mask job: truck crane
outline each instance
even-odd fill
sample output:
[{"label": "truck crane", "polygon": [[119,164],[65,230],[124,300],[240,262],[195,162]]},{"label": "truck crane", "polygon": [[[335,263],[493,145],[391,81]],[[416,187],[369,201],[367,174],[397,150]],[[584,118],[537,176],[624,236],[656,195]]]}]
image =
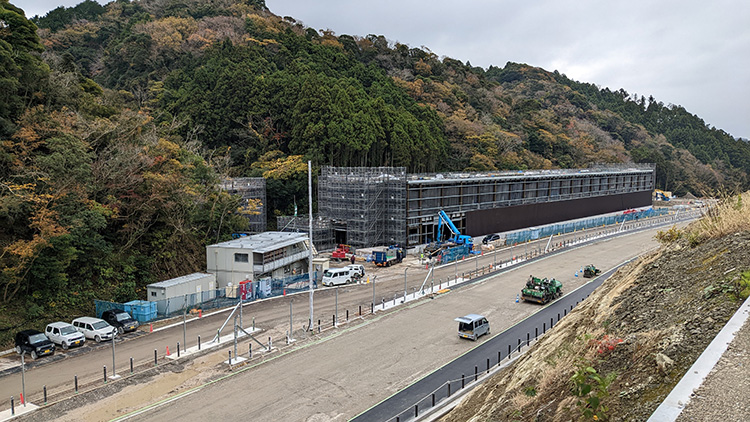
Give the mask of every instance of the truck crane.
[{"label": "truck crane", "polygon": [[442,236],[442,228],[443,224],[447,225],[453,236],[447,239],[446,242],[451,242],[460,245],[466,244],[471,245],[473,244],[473,240],[471,236],[461,234],[453,222],[443,210],[439,210],[438,215],[439,221],[437,237],[438,242],[441,242]]}]

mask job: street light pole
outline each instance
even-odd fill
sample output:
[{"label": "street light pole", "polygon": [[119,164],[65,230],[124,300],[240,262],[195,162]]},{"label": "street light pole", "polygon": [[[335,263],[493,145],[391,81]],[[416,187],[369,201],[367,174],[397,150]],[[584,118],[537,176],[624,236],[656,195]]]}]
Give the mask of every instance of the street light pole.
[{"label": "street light pole", "polygon": [[293,328],[292,323],[293,319],[292,306],[292,301],[291,299],[289,304],[290,314],[290,322],[289,341],[292,342],[294,341],[293,336]]},{"label": "street light pole", "polygon": [[335,310],[334,325],[334,329],[337,325],[338,317],[338,287],[336,287],[335,290]]},{"label": "street light pole", "polygon": [[187,348],[186,335],[186,309],[188,308],[184,308],[183,315],[183,348]]},{"label": "street light pole", "polygon": [[406,303],[407,289],[407,272],[408,268],[405,268],[404,273],[404,303]]},{"label": "street light pole", "polygon": [[21,355],[22,371],[22,386],[23,402],[24,408],[26,405],[26,401],[27,401],[25,389],[25,361],[24,357],[25,355],[25,351],[22,351]]},{"label": "street light pole", "polygon": [[112,355],[113,361],[112,370],[112,374],[111,379],[117,379],[116,371],[115,366],[115,336],[116,338],[115,332],[113,332],[112,337]]},{"label": "street light pole", "polygon": [[308,159],[308,188],[309,224],[309,267],[309,321],[310,325],[308,329],[313,330],[313,297],[314,293],[313,284],[313,279],[314,275],[313,270],[313,232],[312,195],[311,161]]}]

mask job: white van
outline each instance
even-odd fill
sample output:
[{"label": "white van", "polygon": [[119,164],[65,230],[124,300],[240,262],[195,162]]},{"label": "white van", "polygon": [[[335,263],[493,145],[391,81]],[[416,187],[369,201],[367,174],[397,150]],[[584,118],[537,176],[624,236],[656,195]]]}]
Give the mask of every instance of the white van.
[{"label": "white van", "polygon": [[90,317],[81,317],[73,320],[72,325],[88,339],[93,339],[98,343],[104,340],[109,340],[116,336],[117,329],[101,319]]},{"label": "white van", "polygon": [[490,325],[486,318],[481,315],[473,314],[469,314],[465,316],[456,318],[455,321],[459,322],[458,333],[459,337],[469,339],[476,341],[479,336],[486,334],[490,334]]},{"label": "white van", "polygon": [[350,269],[345,267],[346,268],[331,268],[325,271],[322,278],[322,285],[327,286],[344,285],[352,282],[353,280]]}]

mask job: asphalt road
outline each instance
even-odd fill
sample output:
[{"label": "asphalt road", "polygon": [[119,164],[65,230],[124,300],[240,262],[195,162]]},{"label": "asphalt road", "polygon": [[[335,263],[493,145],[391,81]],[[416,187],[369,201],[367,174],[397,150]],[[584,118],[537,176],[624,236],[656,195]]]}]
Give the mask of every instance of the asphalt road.
[{"label": "asphalt road", "polygon": [[[88,339],[85,346],[64,351],[59,348],[54,355],[33,361],[27,356],[25,378],[21,372],[21,358],[13,352],[0,359],[4,368],[0,373],[0,397],[20,396],[25,381],[26,398],[31,401],[40,401],[44,385],[50,397],[72,395],[76,375],[81,386],[103,381],[103,367],[107,367],[108,375],[112,375],[113,357],[111,342],[98,344]],[[369,277],[375,283],[317,289],[314,294],[314,327],[320,319],[323,330],[331,326],[334,315],[338,316],[338,321],[345,321],[348,310],[350,318],[355,318],[361,310],[367,315],[374,297],[376,303],[402,298],[405,289],[411,293],[423,284],[429,271],[411,256],[409,261],[389,269],[367,267]],[[142,326],[138,332],[126,334],[115,341],[115,371],[120,374],[129,370],[131,356],[136,367],[153,365],[155,350],[160,363],[164,362],[167,346],[174,355],[179,341],[181,348],[196,346],[200,335],[203,346],[213,338],[230,313],[226,311],[215,314],[206,313],[201,319],[188,315],[184,332],[182,324],[150,333],[148,325]],[[257,328],[264,331],[258,335],[264,342],[270,336],[275,344],[283,343],[290,327],[290,301],[292,305],[294,339],[308,337],[303,328],[309,321],[309,294],[302,293],[247,303],[243,306],[243,326],[250,329],[254,321]],[[537,246],[533,245],[505,250],[435,270],[427,281],[436,285],[480,267],[495,264],[532,251]],[[9,401],[0,401],[0,411],[11,407]],[[231,334],[231,321],[221,334]],[[172,323],[181,323],[183,318],[175,318]]]},{"label": "asphalt road", "polygon": [[[356,416],[446,364],[471,351],[478,345],[489,344],[490,353],[472,352],[491,358],[491,364],[496,362],[498,349],[507,351],[507,339],[525,338],[530,329],[521,323],[496,344],[486,337],[475,343],[457,338],[454,317],[476,312],[488,317],[495,333],[509,329],[540,309],[538,305],[514,302],[516,296],[529,274],[552,277],[564,282],[566,292],[584,285],[584,279],[573,276],[582,265],[593,263],[606,270],[656,247],[651,230],[605,240],[539,260],[471,284],[435,298],[420,301],[390,312],[385,312],[356,326],[334,331],[316,342],[258,365],[245,367],[220,381],[202,385],[148,406],[128,417],[129,420],[160,420],[205,417],[227,419],[316,421],[321,420],[346,420]],[[474,363],[467,363],[445,377],[460,377],[460,373],[473,374]],[[558,299],[554,306],[568,306],[581,298],[582,292],[574,296]],[[410,407],[409,399],[403,399],[401,403]],[[400,403],[391,406],[398,413]],[[553,306],[542,312],[553,312]]]},{"label": "asphalt road", "polygon": [[432,393],[438,406],[441,400],[449,397],[449,389],[453,395],[465,386],[475,381],[477,374],[481,375],[492,369],[500,362],[507,361],[507,357],[523,349],[533,340],[555,324],[599,286],[605,280],[616,271],[617,267],[606,272],[572,292],[540,309],[537,313],[489,339],[477,347],[464,354],[352,419],[355,422],[377,421],[376,422],[395,420],[397,416],[404,421],[418,413],[420,408],[424,412],[432,407]]}]

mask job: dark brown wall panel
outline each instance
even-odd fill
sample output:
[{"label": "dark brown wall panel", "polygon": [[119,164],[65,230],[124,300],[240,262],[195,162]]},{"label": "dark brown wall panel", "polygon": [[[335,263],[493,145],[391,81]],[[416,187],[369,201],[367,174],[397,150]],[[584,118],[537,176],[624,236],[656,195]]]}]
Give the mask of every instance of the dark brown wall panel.
[{"label": "dark brown wall panel", "polygon": [[650,190],[611,196],[584,198],[572,200],[513,206],[486,210],[469,211],[466,216],[466,234],[473,236],[480,236],[490,233],[503,232],[597,215],[652,205]]}]

